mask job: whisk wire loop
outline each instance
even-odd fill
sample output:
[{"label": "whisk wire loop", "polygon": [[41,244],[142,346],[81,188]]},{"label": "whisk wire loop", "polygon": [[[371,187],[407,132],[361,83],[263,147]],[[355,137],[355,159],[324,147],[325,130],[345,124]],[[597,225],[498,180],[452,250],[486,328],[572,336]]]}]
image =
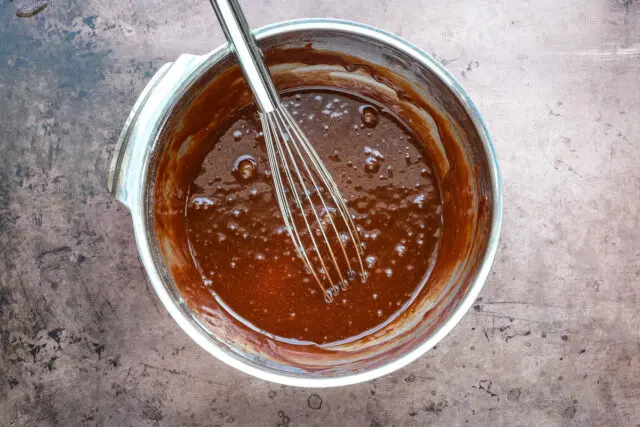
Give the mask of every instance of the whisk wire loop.
[{"label": "whisk wire loop", "polygon": [[[366,279],[362,258],[362,248],[354,222],[330,174],[305,136],[289,112],[283,106],[270,113],[260,113],[268,156],[276,193],[276,198],[288,232],[301,259],[321,289],[327,302],[331,302],[340,289],[345,290],[356,276],[347,248],[347,241],[353,245],[362,281]],[[330,236],[336,236],[338,254],[342,254],[342,262],[336,254]],[[329,201],[336,205],[333,209],[341,220],[334,219]],[[336,273],[339,279],[339,288],[332,277],[331,271]],[[347,229],[342,234],[338,228],[342,225]],[[309,242],[309,249],[305,247],[305,235]],[[325,191],[330,195],[328,201],[323,194]],[[298,229],[299,222],[302,229]],[[315,269],[314,264],[320,267]]]}]

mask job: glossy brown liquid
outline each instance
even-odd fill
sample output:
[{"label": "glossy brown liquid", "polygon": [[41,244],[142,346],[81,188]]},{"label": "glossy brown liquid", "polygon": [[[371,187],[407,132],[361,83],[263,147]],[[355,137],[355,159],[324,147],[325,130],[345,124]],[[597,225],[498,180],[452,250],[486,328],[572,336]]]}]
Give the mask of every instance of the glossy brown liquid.
[{"label": "glossy brown liquid", "polygon": [[281,339],[306,342],[325,343],[355,338],[383,326],[404,310],[427,280],[436,256],[443,223],[441,192],[422,144],[399,118],[374,101],[334,89],[310,88],[287,92],[283,101],[316,149],[334,178],[353,213],[365,245],[364,262],[370,278],[363,284],[357,279],[330,304],[324,302],[322,293],[296,254],[284,227],[276,201],[260,124],[255,107],[246,107],[205,141],[212,148],[204,159],[199,172],[190,186],[186,210],[188,237],[192,258],[202,274],[202,284],[238,318],[258,329]]}]

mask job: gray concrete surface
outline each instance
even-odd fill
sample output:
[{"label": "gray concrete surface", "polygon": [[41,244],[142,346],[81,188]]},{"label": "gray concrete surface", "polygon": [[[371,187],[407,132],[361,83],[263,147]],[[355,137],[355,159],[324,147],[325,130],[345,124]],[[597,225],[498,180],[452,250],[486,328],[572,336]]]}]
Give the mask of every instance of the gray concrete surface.
[{"label": "gray concrete surface", "polygon": [[336,1],[244,0],[252,26],[308,16],[340,17],[372,24],[399,34],[433,54],[462,82],[484,115],[493,134],[503,173],[505,194],[504,231],[496,264],[476,306],[439,346],[403,370],[373,382],[339,389],[307,390],[271,385],[230,369],[201,350],[172,322],[150,289],[137,259],[129,215],[106,194],[106,170],[121,126],[137,96],[158,66],[184,52],[203,53],[222,43],[222,35],[206,0],[50,0],[48,8],[33,18],[16,18],[16,9],[28,0],[0,0],[0,426],[142,425],[228,426],[281,425],[301,426],[542,425],[637,426],[640,422],[640,4],[631,0],[588,0]]}]

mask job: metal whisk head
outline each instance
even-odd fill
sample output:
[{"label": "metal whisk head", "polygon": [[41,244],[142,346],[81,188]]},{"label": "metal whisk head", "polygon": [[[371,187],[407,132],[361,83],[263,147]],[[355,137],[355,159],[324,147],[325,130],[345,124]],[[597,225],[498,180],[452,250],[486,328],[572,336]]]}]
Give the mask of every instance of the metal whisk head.
[{"label": "metal whisk head", "polygon": [[277,199],[286,227],[299,255],[306,267],[322,290],[326,302],[332,302],[335,295],[349,286],[349,282],[355,280],[358,275],[364,283],[367,277],[362,260],[363,250],[358,231],[346,204],[329,172],[309,141],[285,107],[280,104],[273,112],[260,114]]},{"label": "metal whisk head", "polygon": [[347,288],[350,282],[359,275],[363,282],[367,277],[362,260],[363,249],[357,229],[335,182],[319,157],[295,121],[282,104],[270,74],[239,5],[237,0],[210,0],[225,34],[237,58],[246,80],[260,108],[263,130],[278,203],[287,229],[301,259],[322,290],[326,301],[331,302],[339,291]]}]

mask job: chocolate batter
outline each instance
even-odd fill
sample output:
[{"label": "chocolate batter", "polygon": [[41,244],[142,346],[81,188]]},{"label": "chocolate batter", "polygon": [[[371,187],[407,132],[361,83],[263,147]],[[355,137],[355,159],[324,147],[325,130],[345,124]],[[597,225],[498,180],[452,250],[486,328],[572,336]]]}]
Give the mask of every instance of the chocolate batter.
[{"label": "chocolate batter", "polygon": [[[486,182],[476,178],[487,176],[484,158],[468,150],[467,138],[477,138],[463,130],[466,115],[454,102],[444,108],[435,101],[443,88],[433,85],[433,94],[416,92],[413,86],[390,70],[349,55],[308,47],[265,50],[265,55],[281,95],[333,175],[362,229],[369,280],[363,284],[356,280],[330,304],[325,303],[317,285],[305,274],[302,261],[293,256],[293,246],[283,228],[268,171],[267,157],[251,95],[237,65],[211,70],[196,81],[173,108],[157,142],[163,146],[152,168],[153,196],[148,202],[159,264],[163,265],[165,280],[174,284],[188,311],[232,352],[268,360],[291,369],[328,372],[349,365],[349,371],[365,368],[383,359],[378,356],[387,351],[404,355],[436,328],[472,278],[486,241],[488,209],[491,205]],[[447,110],[457,112],[454,120]]]},{"label": "chocolate batter", "polygon": [[231,312],[260,329],[283,339],[327,343],[356,337],[389,322],[410,303],[428,276],[434,261],[442,225],[442,203],[437,181],[422,144],[403,122],[383,106],[353,94],[326,88],[293,90],[282,97],[284,102],[320,155],[347,200],[365,244],[365,264],[370,276],[366,283],[354,282],[331,303],[325,303],[321,292],[298,258],[282,221],[275,197],[259,120],[254,106],[244,108],[204,141],[210,148],[195,179],[190,185],[186,213],[191,253],[202,275],[202,285],[221,299]]}]

